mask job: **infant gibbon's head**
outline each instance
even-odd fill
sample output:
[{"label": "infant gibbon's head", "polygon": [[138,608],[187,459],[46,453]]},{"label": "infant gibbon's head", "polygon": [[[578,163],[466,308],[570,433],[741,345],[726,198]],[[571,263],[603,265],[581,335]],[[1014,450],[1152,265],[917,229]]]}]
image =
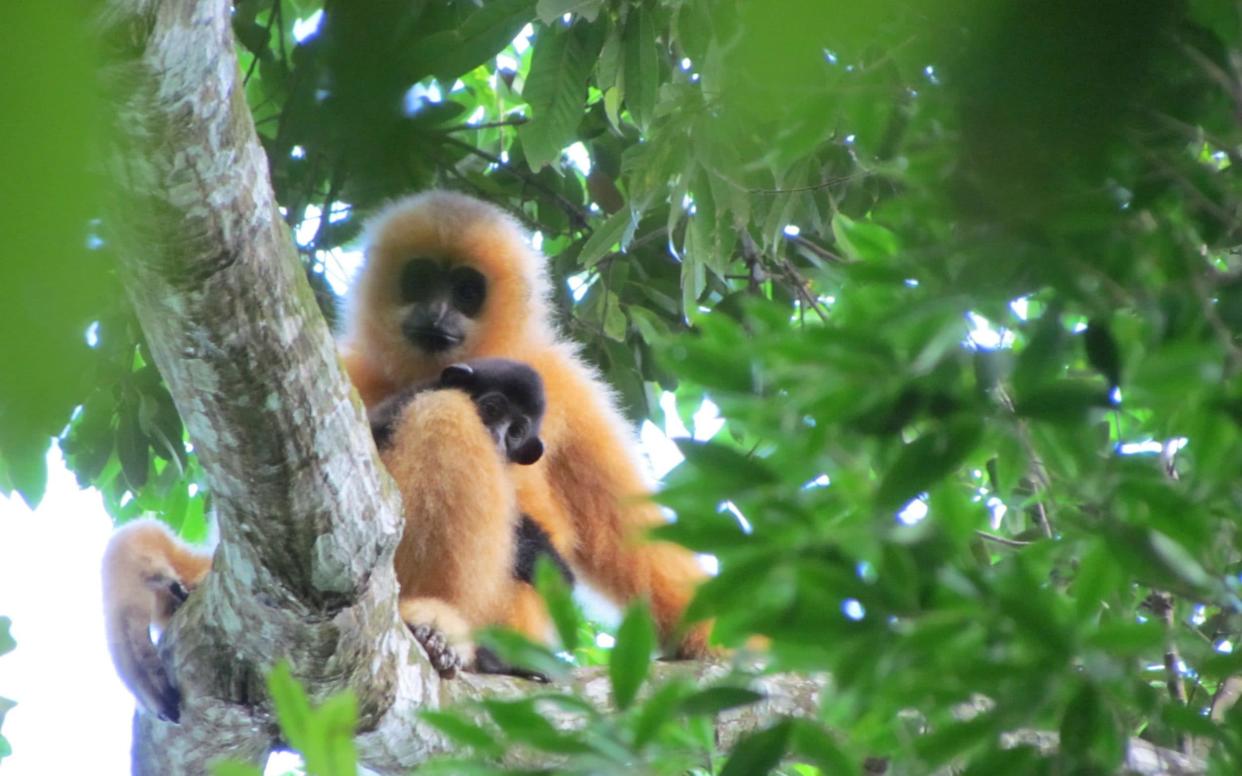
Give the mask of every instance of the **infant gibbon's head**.
[{"label": "infant gibbon's head", "polygon": [[523,344],[550,340],[546,300],[547,287],[542,258],[528,246],[525,234],[513,219],[491,204],[454,192],[430,191],[404,198],[388,206],[369,223],[365,236],[365,262],[349,294],[346,339],[350,346],[363,352],[395,379],[423,379],[448,364],[484,355],[515,353]]}]

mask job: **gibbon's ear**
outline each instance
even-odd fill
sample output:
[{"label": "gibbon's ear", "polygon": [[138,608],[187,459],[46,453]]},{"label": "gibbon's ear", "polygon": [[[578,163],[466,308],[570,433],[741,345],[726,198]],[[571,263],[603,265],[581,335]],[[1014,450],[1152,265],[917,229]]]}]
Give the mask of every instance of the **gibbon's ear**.
[{"label": "gibbon's ear", "polygon": [[515,463],[522,465],[530,465],[536,463],[542,456],[544,448],[541,440],[537,437],[532,437],[511,453],[510,459]]},{"label": "gibbon's ear", "polygon": [[474,369],[467,364],[461,363],[449,365],[441,373],[440,381],[442,387],[451,388],[455,387],[460,388],[468,388],[474,384]]}]

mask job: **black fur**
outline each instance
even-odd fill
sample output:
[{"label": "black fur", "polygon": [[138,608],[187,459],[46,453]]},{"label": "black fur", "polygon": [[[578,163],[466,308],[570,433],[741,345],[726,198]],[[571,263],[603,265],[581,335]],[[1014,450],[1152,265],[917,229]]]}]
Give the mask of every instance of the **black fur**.
[{"label": "black fur", "polygon": [[539,432],[546,405],[542,380],[532,368],[520,362],[498,358],[483,358],[446,367],[437,380],[412,385],[381,402],[369,412],[372,434],[378,448],[383,451],[390,447],[393,433],[404,409],[417,394],[430,390],[455,389],[464,391],[471,397],[482,421],[511,462],[526,465],[536,462],[544,451]]},{"label": "black fur", "polygon": [[545,555],[561,573],[566,582],[572,585],[575,580],[574,574],[562,556],[552,544],[549,535],[528,515],[523,514],[517,528],[517,550],[514,574],[517,579],[534,585],[535,566],[540,555]]}]

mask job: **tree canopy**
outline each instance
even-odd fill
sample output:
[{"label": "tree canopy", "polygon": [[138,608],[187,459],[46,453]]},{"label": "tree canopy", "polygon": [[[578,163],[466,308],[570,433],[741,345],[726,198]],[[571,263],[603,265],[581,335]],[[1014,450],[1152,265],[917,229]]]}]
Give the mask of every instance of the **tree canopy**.
[{"label": "tree canopy", "polygon": [[[851,773],[883,757],[895,773],[928,773],[951,763],[969,773],[1116,772],[1137,739],[1204,759],[1212,773],[1242,770],[1242,710],[1233,705],[1241,662],[1242,273],[1238,165],[1242,163],[1242,11],[1225,0],[1046,2],[496,0],[492,2],[236,0],[231,21],[245,94],[284,220],[324,314],[330,320],[365,217],[394,196],[432,186],[453,187],[507,207],[529,228],[551,264],[561,324],[614,386],[630,417],[696,430],[658,497],[677,517],[657,533],[719,560],[691,611],[716,618],[716,638],[734,648],[756,633],[769,640],[768,670],[831,675],[815,707],[749,734],[728,754],[715,752],[710,715],[756,702],[755,686],[733,675],[704,690],[685,680],[646,684],[651,634],[639,608],[625,616],[610,657],[584,644],[578,662],[610,662],[615,712],[601,713],[569,695],[487,702],[464,717],[441,711],[428,719],[461,747],[446,772],[496,772],[503,753],[542,751],[567,772]],[[95,64],[128,45],[28,11],[17,28],[49,44],[34,64],[33,37],[13,41],[19,117],[0,150],[8,272],[0,315],[0,490],[39,501],[45,450],[55,436],[82,485],[98,487],[117,522],[155,513],[189,539],[203,538],[212,488],[118,279],[105,193],[115,172],[91,127],[102,122],[93,84],[117,88]],[[279,686],[276,700],[305,723],[295,688]],[[577,612],[564,604],[560,632],[573,652]],[[306,749],[324,738],[307,725],[286,739]],[[698,411],[714,405],[724,424],[712,435]],[[553,723],[567,710],[587,717],[570,731]],[[1031,731],[1060,733],[1047,747]]]}]

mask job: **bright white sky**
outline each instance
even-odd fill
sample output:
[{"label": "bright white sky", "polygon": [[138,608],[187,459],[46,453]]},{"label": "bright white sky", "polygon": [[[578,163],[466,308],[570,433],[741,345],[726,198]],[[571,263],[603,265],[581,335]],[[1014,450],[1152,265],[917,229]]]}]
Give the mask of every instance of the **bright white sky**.
[{"label": "bright white sky", "polygon": [[80,491],[55,450],[49,457],[48,493],[37,511],[32,513],[16,494],[7,500],[0,496],[0,614],[12,617],[17,649],[0,658],[0,695],[17,702],[0,730],[13,746],[13,754],[0,762],[4,776],[44,775],[51,773],[88,773],[106,776],[128,774],[133,700],[116,675],[106,650],[101,610],[100,558],[112,526],[97,491]]}]

